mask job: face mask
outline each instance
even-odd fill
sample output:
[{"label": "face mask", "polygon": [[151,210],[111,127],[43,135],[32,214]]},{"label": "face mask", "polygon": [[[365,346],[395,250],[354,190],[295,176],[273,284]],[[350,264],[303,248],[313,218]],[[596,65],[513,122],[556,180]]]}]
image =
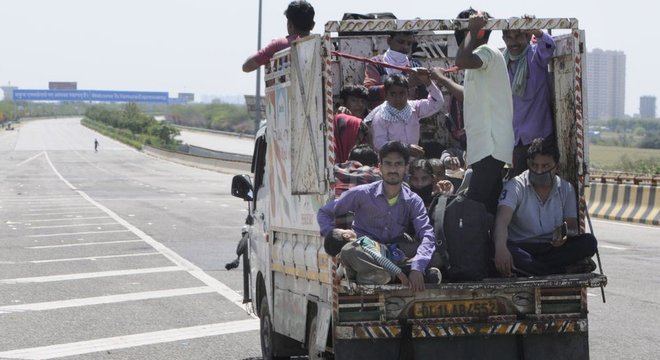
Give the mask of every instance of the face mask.
[{"label": "face mask", "polygon": [[420,188],[416,188],[411,186],[410,189],[418,195],[423,200],[425,205],[428,206],[432,200],[432,196],[433,184],[431,184]]},{"label": "face mask", "polygon": [[530,170],[528,175],[530,183],[534,185],[544,186],[551,185],[553,180],[554,176],[552,173],[553,168],[542,173],[537,173]]}]

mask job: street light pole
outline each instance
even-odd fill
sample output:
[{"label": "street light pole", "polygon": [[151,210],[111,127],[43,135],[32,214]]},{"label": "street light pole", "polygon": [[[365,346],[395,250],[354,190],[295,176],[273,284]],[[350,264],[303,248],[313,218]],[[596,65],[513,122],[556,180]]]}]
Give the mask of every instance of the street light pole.
[{"label": "street light pole", "polygon": [[[260,82],[261,74],[261,66],[258,66],[256,74],[256,85],[255,108],[255,135],[259,129],[261,118],[261,107],[260,94],[261,80]],[[258,25],[257,48],[257,52],[261,47],[261,39],[262,15],[262,0],[259,0],[258,17]]]}]

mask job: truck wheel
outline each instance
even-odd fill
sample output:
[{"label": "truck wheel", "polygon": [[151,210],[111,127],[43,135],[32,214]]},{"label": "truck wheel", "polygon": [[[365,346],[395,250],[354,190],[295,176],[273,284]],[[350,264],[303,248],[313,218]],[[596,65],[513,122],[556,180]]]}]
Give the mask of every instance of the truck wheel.
[{"label": "truck wheel", "polygon": [[308,337],[308,356],[309,360],[314,360],[327,359],[323,355],[323,353],[318,351],[314,349],[314,345],[317,340],[317,317],[315,314],[310,323]]},{"label": "truck wheel", "polygon": [[272,320],[269,311],[267,298],[264,294],[260,302],[259,319],[260,317],[260,335],[262,354],[264,360],[285,360],[291,358],[287,356],[282,357],[274,355],[275,344],[279,340],[275,338],[279,334],[275,334],[272,329]]}]

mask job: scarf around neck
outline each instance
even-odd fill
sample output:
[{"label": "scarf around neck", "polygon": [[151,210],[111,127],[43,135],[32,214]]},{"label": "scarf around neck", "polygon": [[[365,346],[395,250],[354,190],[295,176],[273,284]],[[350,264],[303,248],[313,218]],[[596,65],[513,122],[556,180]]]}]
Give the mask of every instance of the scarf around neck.
[{"label": "scarf around neck", "polygon": [[403,122],[405,123],[411,118],[413,110],[408,102],[405,107],[400,110],[390,105],[386,102],[381,112],[381,116],[384,121],[393,123],[396,122]]},{"label": "scarf around neck", "polygon": [[527,57],[529,46],[528,44],[523,51],[518,55],[512,55],[507,48],[503,54],[508,68],[510,60],[511,61],[517,62],[516,66],[516,70],[514,75],[512,84],[511,84],[513,95],[521,97],[524,95],[526,89],[526,85],[528,73],[528,66]]},{"label": "scarf around neck", "polygon": [[[383,58],[386,63],[393,65],[410,67],[410,61],[407,55],[403,53],[388,49],[384,54]],[[384,68],[388,75],[391,75],[397,73],[401,73],[401,70],[389,68]]]}]

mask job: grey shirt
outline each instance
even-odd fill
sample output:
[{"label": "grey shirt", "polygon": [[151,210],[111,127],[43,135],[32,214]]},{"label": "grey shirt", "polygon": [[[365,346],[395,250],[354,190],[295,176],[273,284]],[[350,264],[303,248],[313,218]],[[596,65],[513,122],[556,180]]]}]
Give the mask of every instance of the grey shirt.
[{"label": "grey shirt", "polygon": [[508,228],[508,240],[514,242],[546,242],[551,241],[554,229],[562,224],[565,218],[577,218],[577,206],[575,192],[571,184],[555,175],[553,187],[546,201],[542,202],[528,179],[529,169],[521,174],[509,180],[505,185],[499,200],[499,205],[511,208],[514,212]]}]

